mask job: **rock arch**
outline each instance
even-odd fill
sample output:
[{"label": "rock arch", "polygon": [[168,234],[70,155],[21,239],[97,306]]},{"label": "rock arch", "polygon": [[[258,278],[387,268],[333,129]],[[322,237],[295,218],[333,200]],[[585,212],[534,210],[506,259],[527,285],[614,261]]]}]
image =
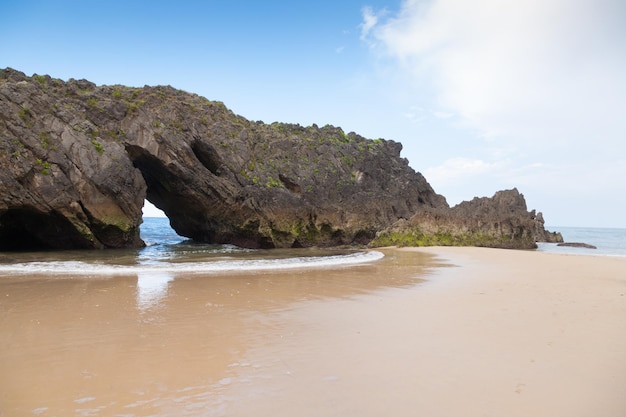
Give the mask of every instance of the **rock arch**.
[{"label": "rock arch", "polygon": [[421,174],[415,172],[400,155],[401,144],[388,140],[369,140],[354,133],[345,134],[340,128],[252,122],[231,112],[223,104],[169,87],[98,86],[85,80],[62,81],[48,77],[31,77],[7,68],[0,75],[0,249],[95,248],[139,247],[142,203],[146,199],[165,212],[177,234],[203,242],[230,243],[251,248],[361,244],[400,218],[408,218],[421,207],[448,207],[443,197],[435,193]]}]

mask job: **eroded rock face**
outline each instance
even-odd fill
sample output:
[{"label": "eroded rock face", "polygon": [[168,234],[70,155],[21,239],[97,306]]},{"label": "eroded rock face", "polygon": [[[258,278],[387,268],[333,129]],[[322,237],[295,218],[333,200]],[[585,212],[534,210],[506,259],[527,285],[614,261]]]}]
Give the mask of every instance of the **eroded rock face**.
[{"label": "eroded rock face", "polygon": [[535,210],[528,211],[524,197],[517,189],[498,191],[492,198],[483,197],[463,202],[449,209],[425,209],[418,212],[408,221],[399,221],[391,227],[379,233],[376,239],[372,242],[372,246],[403,245],[421,246],[432,245],[457,246],[482,246],[503,248],[526,249],[536,248],[537,241],[562,242],[562,236],[558,233],[552,233],[545,230],[542,213],[536,213]]},{"label": "eroded rock face", "polygon": [[98,86],[84,80],[65,82],[45,76],[28,77],[9,68],[0,72],[0,250],[22,249],[136,247],[142,245],[139,235],[142,204],[146,198],[165,212],[177,233],[202,242],[231,243],[246,247],[287,247],[368,243],[378,231],[425,208],[446,210],[446,199],[435,193],[423,176],[409,167],[407,160],[400,157],[401,144],[385,140],[369,140],[338,128],[252,122],[230,112],[223,104],[167,87],[130,88],[121,86]]},{"label": "eroded rock face", "polygon": [[88,83],[76,82],[54,88],[51,78],[29,79],[17,72],[5,71],[0,81],[0,250],[129,247],[142,245],[138,232],[141,221],[141,210],[146,188],[143,179],[127,156],[123,144],[116,142],[105,143],[97,134],[97,127],[87,115],[88,104],[80,108],[79,100],[67,97],[79,96],[93,86]]}]

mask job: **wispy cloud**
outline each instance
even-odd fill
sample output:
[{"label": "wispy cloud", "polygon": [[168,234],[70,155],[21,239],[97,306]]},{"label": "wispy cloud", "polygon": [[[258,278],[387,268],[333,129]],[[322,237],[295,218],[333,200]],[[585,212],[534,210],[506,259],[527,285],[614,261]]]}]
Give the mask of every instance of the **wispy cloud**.
[{"label": "wispy cloud", "polygon": [[[419,167],[435,189],[453,201],[491,194],[499,189],[518,186],[545,199],[541,202],[559,211],[561,218],[578,219],[582,224],[602,223],[588,221],[591,211],[613,212],[612,224],[625,224],[615,207],[626,207],[626,188],[624,158],[626,150],[626,2],[622,0],[528,0],[513,2],[490,0],[404,0],[398,12],[381,15],[367,8],[363,12],[362,37],[385,72],[383,80],[403,80],[395,85],[398,97],[413,97],[424,112],[405,112],[411,122],[426,114],[427,119],[410,125],[405,151],[409,158],[432,164],[430,168]],[[595,196],[586,205],[571,203],[585,201],[583,194]],[[425,142],[434,136],[438,141]]]},{"label": "wispy cloud", "polygon": [[440,186],[452,183],[458,184],[470,181],[472,177],[488,174],[501,169],[507,164],[503,161],[499,162],[487,162],[481,159],[476,159],[461,157],[456,157],[447,160],[441,165],[424,170],[424,174],[428,180]]},{"label": "wispy cloud", "polygon": [[623,44],[626,37],[626,3],[620,0],[608,0],[573,2],[566,0],[528,0],[521,2],[495,2],[491,0],[444,0],[424,1],[406,0],[397,15],[383,19],[369,8],[363,10],[362,37],[371,41],[399,63],[398,68],[408,73],[417,83],[426,81],[435,88],[438,112],[457,114],[465,125],[481,132],[483,137],[521,140],[523,144],[540,144],[546,141],[568,143],[573,140],[613,143],[622,142],[626,129],[626,117],[622,117],[626,102],[626,49]]},{"label": "wispy cloud", "polygon": [[433,116],[434,116],[439,119],[449,119],[453,117],[454,115],[454,113],[441,111],[433,111]]},{"label": "wispy cloud", "polygon": [[369,6],[365,6],[362,10],[362,15],[363,21],[360,26],[361,32],[361,39],[364,40],[367,38],[373,28],[378,24],[379,18],[379,14],[375,13],[373,9]]},{"label": "wispy cloud", "polygon": [[409,110],[402,113],[402,116],[408,120],[412,123],[418,123],[422,121],[427,119],[427,116],[423,108],[416,106],[412,106],[408,109]]}]

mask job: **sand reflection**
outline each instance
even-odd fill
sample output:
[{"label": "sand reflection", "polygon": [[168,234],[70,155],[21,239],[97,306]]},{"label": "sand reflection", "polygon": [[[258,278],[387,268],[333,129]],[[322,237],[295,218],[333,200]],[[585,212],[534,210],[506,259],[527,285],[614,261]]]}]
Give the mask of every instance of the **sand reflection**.
[{"label": "sand reflection", "polygon": [[162,299],[166,297],[168,292],[169,283],[174,280],[174,275],[166,272],[151,272],[149,273],[138,273],[137,278],[137,306],[140,311],[146,310],[152,307],[158,306]]}]

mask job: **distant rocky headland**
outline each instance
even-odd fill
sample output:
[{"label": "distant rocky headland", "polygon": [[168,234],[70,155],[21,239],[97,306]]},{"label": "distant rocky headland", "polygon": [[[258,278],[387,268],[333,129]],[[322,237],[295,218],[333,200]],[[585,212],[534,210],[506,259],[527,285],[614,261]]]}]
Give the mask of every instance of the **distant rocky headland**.
[{"label": "distant rocky headland", "polygon": [[44,75],[27,76],[13,69],[0,69],[0,250],[89,249],[142,247],[139,231],[142,220],[142,207],[146,199],[165,212],[177,234],[202,242],[232,244],[252,248],[358,245],[465,245],[516,248],[535,248],[537,241],[562,241],[560,234],[545,231],[542,214],[527,210],[523,195],[515,189],[497,192],[492,198],[477,198],[450,208],[444,197],[436,193],[421,174],[413,170],[401,155],[402,144],[389,140],[371,140],[337,127],[254,122],[233,113],[224,104],[166,86],[134,88],[119,85],[99,86],[85,80],[64,81]]}]

